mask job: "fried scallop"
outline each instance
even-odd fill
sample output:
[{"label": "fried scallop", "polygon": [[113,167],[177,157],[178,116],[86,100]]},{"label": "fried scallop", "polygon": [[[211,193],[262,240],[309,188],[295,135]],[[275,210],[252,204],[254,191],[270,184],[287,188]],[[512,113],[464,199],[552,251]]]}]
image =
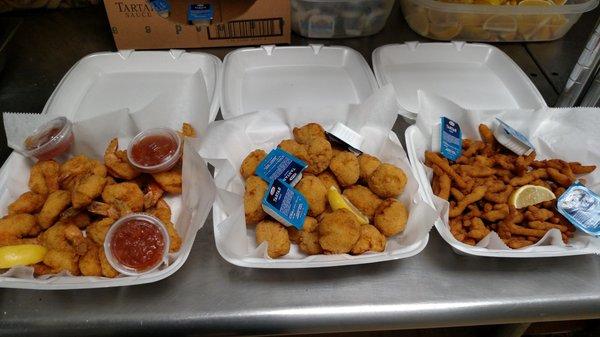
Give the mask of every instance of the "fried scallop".
[{"label": "fried scallop", "polygon": [[244,179],[246,179],[251,176],[255,174],[256,169],[260,163],[266,156],[266,152],[260,148],[249,153],[243,161],[240,168],[240,173]]},{"label": "fried scallop", "polygon": [[259,222],[265,218],[266,214],[262,207],[262,201],[268,186],[262,179],[256,176],[250,176],[245,182],[244,207],[246,224],[254,224]]},{"label": "fried scallop", "polygon": [[308,202],[309,208],[308,215],[315,217],[324,212],[327,206],[327,190],[325,186],[320,179],[315,176],[309,175],[305,175],[295,187],[305,198]]},{"label": "fried scallop", "polygon": [[370,220],[372,220],[376,210],[379,206],[383,200],[366,187],[359,185],[354,185],[347,188],[343,191],[343,195]]},{"label": "fried scallop", "polygon": [[256,243],[259,244],[266,241],[268,244],[268,255],[272,258],[277,258],[288,254],[291,245],[288,233],[285,227],[278,222],[267,220],[263,220],[256,225]]},{"label": "fried scallop", "polygon": [[295,141],[296,140],[287,139],[279,143],[278,147],[292,155],[308,164],[310,163],[310,159],[307,150],[306,146]]},{"label": "fried scallop", "polygon": [[357,255],[362,254],[368,251],[379,252],[384,252],[387,240],[385,236],[379,232],[377,228],[372,225],[368,224],[363,224],[360,228],[360,236],[357,242],[352,249],[350,253]]},{"label": "fried scallop", "polygon": [[306,147],[309,158],[309,166],[306,171],[306,172],[314,174],[318,174],[324,171],[329,167],[331,160],[333,156],[332,148],[330,142],[323,138],[313,138],[307,143]]},{"label": "fried scallop", "polygon": [[319,232],[319,243],[324,251],[331,254],[341,254],[350,252],[360,237],[360,225],[355,215],[347,209],[340,209],[326,214],[322,218],[318,226]]},{"label": "fried scallop", "polygon": [[316,219],[312,217],[308,216],[307,216],[304,221],[302,230],[299,230],[292,226],[285,228],[287,229],[290,240],[292,242],[296,244],[300,244],[301,233],[304,232],[313,232],[317,229],[318,223]]},{"label": "fried scallop", "polygon": [[366,182],[371,174],[381,165],[381,161],[377,158],[368,154],[364,153],[360,155],[359,154],[358,158],[360,173],[360,179]]},{"label": "fried scallop", "polygon": [[332,186],[336,189],[341,192],[342,191],[337,180],[332,172],[328,170],[327,170],[316,176],[319,178],[326,188],[328,191]]},{"label": "fried scallop", "polygon": [[314,123],[309,123],[301,127],[293,129],[293,134],[296,141],[301,144],[308,144],[313,139],[317,138],[326,139],[324,130],[320,124]]},{"label": "fried scallop", "polygon": [[353,154],[347,151],[341,151],[334,155],[332,159],[330,164],[330,168],[337,180],[341,186],[349,186],[354,184],[358,181],[360,172],[359,163],[357,157]]},{"label": "fried scallop", "polygon": [[374,218],[374,225],[382,234],[388,237],[392,236],[404,231],[408,218],[408,211],[402,203],[395,199],[390,198],[383,201],[377,209]]},{"label": "fried scallop", "polygon": [[300,237],[298,245],[301,251],[308,255],[314,255],[321,254],[323,250],[319,242],[319,231],[313,231],[309,232],[304,230],[300,232]]},{"label": "fried scallop", "polygon": [[403,170],[391,164],[385,163],[379,166],[368,178],[368,185],[371,190],[381,198],[387,198],[396,197],[402,193],[407,181],[407,177]]}]

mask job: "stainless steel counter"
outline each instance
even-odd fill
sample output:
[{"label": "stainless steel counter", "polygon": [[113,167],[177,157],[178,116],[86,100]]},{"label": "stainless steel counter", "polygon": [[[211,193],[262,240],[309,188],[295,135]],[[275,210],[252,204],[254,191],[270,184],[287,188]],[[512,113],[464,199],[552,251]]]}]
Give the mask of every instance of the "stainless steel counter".
[{"label": "stainless steel counter", "polygon": [[[148,335],[213,333],[268,334],[398,329],[595,318],[600,317],[600,259],[595,256],[537,259],[499,259],[458,256],[433,230],[428,247],[414,258],[368,265],[309,270],[260,270],[234,267],[220,257],[214,245],[212,223],[210,219],[199,233],[189,258],[184,266],[170,278],[153,284],[119,288],[71,291],[40,291],[0,289],[0,335],[13,336],[17,334],[40,336],[140,334]],[[26,17],[22,29],[15,38],[15,52],[20,58],[11,58],[0,78],[0,107],[16,111],[39,110],[64,72],[79,58],[90,52],[114,49],[100,8],[59,12],[39,17]],[[554,45],[556,58],[567,73],[579,54],[572,51],[583,47],[587,30],[598,15],[598,9],[574,28],[582,41],[567,41],[533,45],[511,44],[500,45],[531,77],[549,103],[556,99],[556,90],[544,74],[549,72],[545,65],[553,63],[535,57],[537,51]],[[369,60],[372,49],[384,44],[420,39],[406,27],[399,12],[395,11],[383,32],[373,37],[352,40],[314,41],[294,37],[294,44],[313,42],[348,45],[360,51]],[[402,138],[407,125],[399,119],[394,129]],[[207,50],[221,57],[231,49]],[[569,45],[571,50],[562,50],[560,45]],[[77,32],[65,36],[74,26]],[[63,46],[61,53],[56,53],[57,46]],[[42,35],[31,42],[31,36]]]}]

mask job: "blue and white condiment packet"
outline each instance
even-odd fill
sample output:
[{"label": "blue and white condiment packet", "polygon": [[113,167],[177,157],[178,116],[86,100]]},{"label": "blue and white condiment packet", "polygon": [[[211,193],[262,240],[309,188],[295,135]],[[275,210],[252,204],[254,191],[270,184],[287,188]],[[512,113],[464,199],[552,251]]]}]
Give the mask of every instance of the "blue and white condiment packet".
[{"label": "blue and white condiment packet", "polygon": [[525,155],[529,155],[534,151],[534,147],[527,137],[504,122],[498,118],[496,118],[499,124],[497,126],[494,131],[494,135],[497,141],[516,154],[520,156]]},{"label": "blue and white condiment packet", "polygon": [[446,117],[440,117],[440,123],[436,124],[432,133],[432,150],[436,152],[440,152],[443,156],[455,162],[462,154],[462,132],[459,124],[456,122]]},{"label": "blue and white condiment packet", "polygon": [[303,228],[304,221],[308,211],[308,203],[302,194],[291,186],[280,179],[277,179],[270,184],[263,199],[262,206],[264,211],[276,220],[288,227],[292,226],[299,230]]},{"label": "blue and white condiment packet", "polygon": [[188,23],[196,25],[209,25],[213,17],[213,10],[210,4],[200,3],[202,4],[190,4],[188,10]]},{"label": "blue and white condiment packet", "polygon": [[275,180],[280,179],[293,186],[302,179],[302,173],[308,166],[308,164],[285,151],[278,148],[276,148],[269,153],[261,162],[254,173],[270,184]]},{"label": "blue and white condiment packet", "polygon": [[558,211],[577,228],[591,235],[600,236],[600,196],[587,188],[578,182],[576,182],[567,189],[559,198],[556,206]]},{"label": "blue and white condiment packet", "polygon": [[169,2],[166,0],[149,0],[149,2],[154,11],[160,16],[164,18],[166,18],[169,16],[171,8]]}]

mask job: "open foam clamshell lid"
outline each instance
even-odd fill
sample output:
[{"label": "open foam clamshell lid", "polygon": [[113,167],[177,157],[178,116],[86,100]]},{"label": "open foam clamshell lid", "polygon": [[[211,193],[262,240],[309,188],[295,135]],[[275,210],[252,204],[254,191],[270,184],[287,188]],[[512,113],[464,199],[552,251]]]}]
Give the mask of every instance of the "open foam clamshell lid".
[{"label": "open foam clamshell lid", "polygon": [[462,42],[438,43],[429,43],[410,42],[403,44],[390,44],[375,49],[372,55],[373,66],[378,85],[383,86],[391,83],[394,86],[399,104],[404,110],[398,113],[410,119],[415,119],[418,108],[417,92],[421,90],[442,96],[468,109],[533,109],[546,107],[545,101],[533,83],[512,59],[498,48],[485,44],[474,44]]},{"label": "open foam clamshell lid", "polygon": [[230,53],[224,58],[221,98],[223,118],[227,119],[254,111],[281,108],[289,109],[298,107],[313,108],[322,108],[328,106],[363,103],[377,88],[377,82],[368,64],[361,54],[349,47],[316,45],[300,46],[274,46],[270,45],[257,48],[241,48]]},{"label": "open foam clamshell lid", "polygon": [[[67,72],[47,102],[41,114],[48,115],[41,119],[64,115],[72,121],[76,140],[71,153],[90,155],[101,160],[106,145],[111,138],[118,137],[122,147],[140,130],[164,125],[179,130],[182,122],[189,122],[201,136],[216,116],[219,108],[218,90],[221,72],[221,61],[213,55],[202,53],[189,53],[182,50],[158,51],[125,51],[92,54],[81,59]],[[76,289],[124,286],[154,282],[166,278],[178,270],[185,262],[190,252],[197,232],[203,226],[213,204],[216,192],[214,182],[204,160],[197,153],[197,140],[189,139],[184,146],[183,175],[184,183],[182,196],[166,197],[173,211],[173,219],[184,243],[178,253],[172,254],[169,265],[145,275],[135,276],[123,276],[112,279],[93,277],[71,276],[62,274],[48,278],[33,278],[27,270],[11,270],[0,277],[0,288],[56,289]],[[6,211],[6,205],[27,190],[28,173],[33,162],[14,151],[0,169],[0,207]],[[11,114],[10,118],[17,118],[16,114]]]}]

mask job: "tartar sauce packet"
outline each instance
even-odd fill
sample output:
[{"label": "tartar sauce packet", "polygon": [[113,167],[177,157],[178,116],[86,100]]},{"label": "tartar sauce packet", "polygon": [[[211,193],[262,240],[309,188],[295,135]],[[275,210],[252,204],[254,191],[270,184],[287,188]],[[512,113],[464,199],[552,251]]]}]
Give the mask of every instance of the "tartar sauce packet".
[{"label": "tartar sauce packet", "polygon": [[452,120],[446,117],[440,117],[439,134],[439,150],[442,155],[450,160],[455,161],[461,156],[462,152],[462,132],[459,124]]},{"label": "tartar sauce packet", "polygon": [[576,227],[591,235],[600,236],[600,196],[587,188],[578,182],[576,182],[567,189],[559,198],[556,206],[558,211]]},{"label": "tartar sauce packet", "polygon": [[272,217],[287,227],[292,226],[299,230],[303,228],[304,221],[308,211],[308,203],[302,194],[291,186],[280,179],[277,179],[270,184],[264,197],[262,203],[263,210]]},{"label": "tartar sauce packet", "polygon": [[277,179],[281,179],[288,184],[294,186],[302,177],[302,173],[308,166],[308,164],[285,151],[278,148],[276,148],[269,153],[261,162],[256,169],[255,174],[267,182],[270,183]]},{"label": "tartar sauce packet", "polygon": [[166,0],[149,0],[149,2],[151,6],[158,15],[164,18],[168,17],[170,12],[170,5],[168,1]]},{"label": "tartar sauce packet", "polygon": [[498,118],[496,118],[499,124],[494,131],[494,135],[497,141],[506,147],[513,152],[518,155],[529,155],[534,151],[534,147],[525,135],[518,131],[513,128]]},{"label": "tartar sauce packet", "polygon": [[209,25],[213,17],[213,10],[210,4],[200,3],[202,4],[190,4],[188,10],[188,21],[190,24]]}]

